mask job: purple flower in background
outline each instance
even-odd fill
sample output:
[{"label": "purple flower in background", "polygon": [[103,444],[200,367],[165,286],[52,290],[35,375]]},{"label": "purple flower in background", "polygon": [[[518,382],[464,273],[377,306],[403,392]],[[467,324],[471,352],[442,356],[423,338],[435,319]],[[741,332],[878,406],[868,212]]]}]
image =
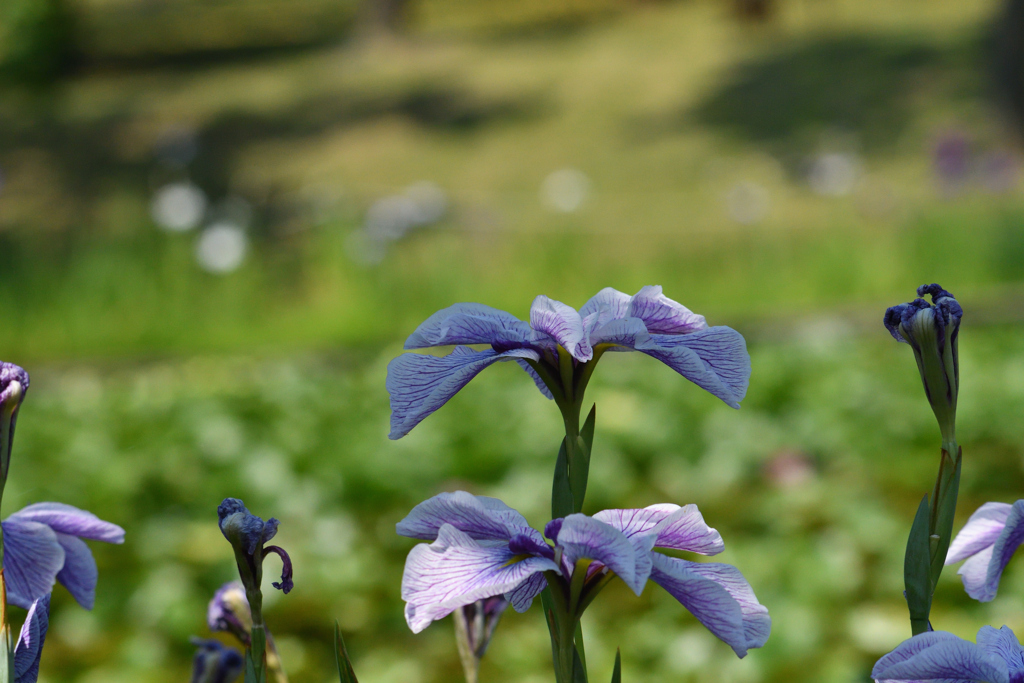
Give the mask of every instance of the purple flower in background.
[{"label": "purple flower in background", "polygon": [[503,596],[497,595],[489,598],[478,600],[455,610],[455,616],[461,625],[460,629],[464,631],[466,635],[467,645],[471,653],[478,659],[482,658],[485,654],[491,638],[501,616],[510,604]]},{"label": "purple flower in background", "polygon": [[518,612],[525,611],[550,580],[567,592],[575,571],[585,572],[578,610],[580,614],[609,580],[617,575],[639,596],[649,578],[664,588],[742,658],[750,648],[762,647],[769,635],[771,622],[766,608],[761,605],[737,568],[721,563],[694,563],[652,551],[657,547],[714,555],[725,547],[718,532],[708,527],[695,506],[657,505],[635,510],[607,510],[592,516],[574,514],[549,522],[543,535],[528,525],[524,517],[498,500],[460,492],[440,494],[418,505],[396,527],[400,535],[434,541],[414,547],[407,558],[402,586],[407,622],[414,633],[465,605],[491,596],[504,595]]},{"label": "purple flower in background", "polygon": [[926,681],[941,683],[1015,683],[1024,679],[1024,651],[1011,629],[1005,626],[998,630],[986,625],[978,632],[976,644],[947,632],[931,631],[919,634],[903,642],[875,664],[871,676],[877,683],[922,683]]},{"label": "purple flower in background", "polygon": [[242,655],[237,650],[223,645],[218,641],[193,638],[192,643],[198,648],[193,663],[193,674],[190,683],[231,683],[236,680],[243,670],[244,662]]},{"label": "purple flower in background", "polygon": [[38,677],[40,660],[45,639],[47,633],[50,601],[50,595],[46,594],[31,604],[16,645],[14,653],[14,683],[36,683]]},{"label": "purple flower in background", "polygon": [[230,632],[244,644],[248,646],[252,625],[252,617],[244,586],[238,581],[233,581],[225,584],[218,589],[208,605],[208,627],[213,632],[223,631]]},{"label": "purple flower in background", "polygon": [[497,595],[470,603],[454,610],[453,617],[455,624],[456,640],[467,683],[476,683],[478,679],[478,671],[480,662],[486,653],[490,641],[501,617],[510,603],[503,596]]},{"label": "purple flower in background", "polygon": [[[750,361],[742,335],[728,327],[708,327],[704,318],[663,295],[660,286],[645,286],[633,297],[608,287],[589,300],[579,311],[542,295],[536,298],[531,307],[529,324],[509,314],[482,304],[459,303],[435,313],[415,330],[405,343],[406,350],[455,345],[454,351],[443,357],[408,353],[400,355],[389,364],[386,386],[391,397],[392,416],[390,438],[397,439],[409,433],[419,422],[443,405],[483,369],[496,362],[515,360],[532,378],[546,397],[560,399],[565,396],[560,377],[565,360],[574,368],[595,363],[604,351],[639,351],[656,358],[736,409],[749,384]],[[478,351],[464,345],[490,345],[489,349]]]},{"label": "purple flower in background", "polygon": [[972,515],[951,544],[945,561],[947,565],[963,560],[967,560],[958,572],[961,577],[966,591],[970,597],[983,602],[991,601],[996,595],[1001,575],[1014,553],[1024,540],[1024,499],[1012,504],[990,502],[983,505]]},{"label": "purple flower in background", "polygon": [[79,604],[88,610],[93,607],[98,576],[97,567],[91,551],[83,539],[119,544],[124,542],[124,531],[120,526],[102,520],[91,513],[60,503],[45,502],[30,505],[15,513],[2,522],[3,538],[3,567],[9,602],[27,609],[37,600],[50,593],[56,580],[65,586]]}]

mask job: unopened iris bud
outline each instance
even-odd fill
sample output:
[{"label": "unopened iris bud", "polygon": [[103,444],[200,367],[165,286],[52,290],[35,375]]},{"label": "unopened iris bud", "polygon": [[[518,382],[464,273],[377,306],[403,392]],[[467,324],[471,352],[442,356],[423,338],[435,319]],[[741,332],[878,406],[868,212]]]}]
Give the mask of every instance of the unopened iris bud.
[{"label": "unopened iris bud", "polygon": [[194,660],[191,683],[233,683],[242,672],[244,661],[241,653],[214,640],[205,640],[193,638],[192,643],[198,648]]},{"label": "unopened iris bud", "polygon": [[503,596],[495,596],[483,600],[479,600],[455,610],[453,616],[455,623],[458,648],[468,683],[476,683],[479,663],[484,656],[499,620],[509,603]]},{"label": "unopened iris bud", "polygon": [[29,387],[29,377],[25,370],[14,364],[0,361],[0,480],[6,481],[18,412],[20,406]]},{"label": "unopened iris bud", "polygon": [[233,581],[225,584],[217,590],[208,607],[208,626],[212,632],[230,632],[244,645],[248,645],[252,626],[252,616],[248,601],[246,598],[244,586],[239,581]]},{"label": "unopened iris bud", "polygon": [[240,499],[226,498],[218,508],[219,523],[222,533],[232,545],[234,549],[241,579],[247,593],[259,592],[262,578],[262,563],[267,554],[277,553],[283,561],[282,581],[271,584],[287,594],[293,588],[292,575],[292,565],[289,557],[283,549],[277,546],[265,546],[276,534],[279,523],[277,519],[271,518],[265,522],[261,518],[250,513]]},{"label": "unopened iris bud", "polygon": [[921,298],[887,309],[883,323],[897,341],[908,343],[913,349],[929,402],[940,426],[944,449],[956,456],[955,420],[959,380],[959,368],[957,339],[963,311],[953,295],[936,284],[920,286],[917,291],[920,298],[928,294],[932,300],[931,304]]}]

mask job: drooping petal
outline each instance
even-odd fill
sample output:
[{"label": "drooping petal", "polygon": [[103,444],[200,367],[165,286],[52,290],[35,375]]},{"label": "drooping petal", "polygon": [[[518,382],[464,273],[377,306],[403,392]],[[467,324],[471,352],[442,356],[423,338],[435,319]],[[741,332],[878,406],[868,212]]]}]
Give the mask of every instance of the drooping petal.
[{"label": "drooping petal", "polygon": [[520,613],[527,611],[532,604],[533,599],[543,591],[547,584],[545,577],[542,573],[537,573],[532,576],[508,593],[506,597],[516,611]]},{"label": "drooping petal", "polygon": [[1024,670],[1024,651],[1014,633],[1009,627],[1004,625],[1001,629],[996,629],[990,626],[984,626],[979,630],[976,640],[979,647],[986,653],[996,656],[1005,661],[1012,679],[1015,673]]},{"label": "drooping petal", "polygon": [[4,554],[3,559],[4,576],[6,581],[8,602],[28,610],[34,601],[51,592],[57,575],[65,563],[65,553],[57,538],[56,534],[48,525],[17,518],[13,516],[2,522]]},{"label": "drooping petal", "polygon": [[406,615],[410,628],[418,634],[432,622],[449,614],[455,609],[480,599],[511,592],[534,574],[548,570],[559,570],[552,560],[541,557],[518,557],[505,546],[483,545],[450,525],[443,525],[439,531],[437,540],[430,545],[421,544],[412,549],[407,559],[402,584],[402,598],[407,602]]},{"label": "drooping petal", "polygon": [[507,541],[517,534],[529,535],[543,544],[543,537],[531,527],[522,515],[499,500],[493,498],[473,495],[463,491],[440,493],[416,506],[405,518],[396,525],[396,531],[399,535],[426,540],[435,540],[442,525],[449,524],[474,539]]},{"label": "drooping petal", "polygon": [[1013,505],[995,502],[990,502],[983,505],[973,513],[967,522],[954,539],[950,545],[945,564],[948,565],[967,558],[994,544],[1005,527]]},{"label": "drooping petal", "polygon": [[652,334],[645,340],[636,344],[635,349],[662,361],[691,381],[718,397],[732,407],[738,408],[747,391],[751,369],[750,359],[743,336],[729,327],[719,326],[684,335],[670,335]]},{"label": "drooping petal", "polygon": [[46,524],[59,533],[72,535],[85,539],[117,544],[124,543],[125,530],[117,525],[103,520],[91,513],[66,504],[51,502],[42,502],[30,505],[11,515],[11,518],[17,518]]},{"label": "drooping petal", "polygon": [[539,391],[548,399],[553,399],[553,396],[549,388],[529,363],[522,359],[516,359],[516,362],[533,380]]},{"label": "drooping petal", "polygon": [[40,660],[48,628],[48,622],[50,602],[50,595],[46,594],[31,604],[16,645],[14,653],[14,683],[36,683],[38,677]]},{"label": "drooping petal", "polygon": [[293,577],[293,566],[289,555],[284,549],[278,546],[271,545],[264,548],[263,557],[265,558],[268,554],[273,553],[277,554],[282,561],[282,573],[280,582],[272,582],[272,586],[286,594],[290,592],[294,586]]},{"label": "drooping petal", "polygon": [[993,554],[993,547],[989,546],[971,557],[961,566],[957,573],[961,578],[964,588],[970,597],[981,600],[979,596],[985,596],[988,592],[986,586]]},{"label": "drooping petal", "polygon": [[905,641],[875,664],[871,677],[877,681],[960,681],[966,683],[972,681],[983,681],[987,683],[1009,683],[1008,665],[1000,657],[987,653],[978,645],[944,632],[925,632]]},{"label": "drooping petal", "polygon": [[499,347],[509,345],[513,347],[526,343],[532,337],[532,331],[529,325],[509,313],[479,303],[459,303],[436,312],[420,325],[405,342],[405,349],[416,349],[448,345],[495,344]]},{"label": "drooping petal", "polygon": [[707,555],[713,555],[722,552],[724,545],[720,533],[706,524],[696,505],[691,504],[683,507],[672,504],[656,504],[643,509],[624,509],[606,510],[595,514],[594,518],[607,523],[620,530],[629,538],[644,534],[653,534],[655,538],[653,546],[687,551]]},{"label": "drooping petal", "polygon": [[649,333],[676,335],[689,334],[708,328],[704,316],[696,314],[680,304],[663,295],[661,286],[645,286],[631,298],[626,317],[636,317],[642,319]]},{"label": "drooping petal", "polygon": [[421,421],[442,406],[482,370],[495,362],[519,358],[539,359],[537,352],[529,349],[514,349],[499,353],[493,350],[476,351],[464,346],[458,346],[449,355],[441,357],[411,353],[405,353],[392,360],[388,366],[386,385],[391,401],[391,431],[388,438],[397,439],[407,434]]},{"label": "drooping petal", "polygon": [[[1005,526],[989,551],[984,549],[966,562],[958,572],[962,577],[966,592],[974,599],[984,602],[990,601],[995,597],[1002,573],[1015,552],[1024,540],[1024,499],[1014,504],[1007,518]],[[983,581],[979,580],[981,576],[980,569],[986,553],[989,557]]]},{"label": "drooping petal", "polygon": [[82,607],[88,610],[93,608],[95,597],[95,591],[98,579],[98,570],[91,551],[85,542],[74,536],[57,532],[56,537],[65,553],[65,560],[63,566],[56,577],[58,582],[62,584]]},{"label": "drooping petal", "polygon": [[539,295],[532,304],[530,314],[530,325],[534,330],[548,335],[569,352],[572,357],[581,362],[592,360],[593,354],[580,314],[576,310],[561,302]]},{"label": "drooping petal", "polygon": [[605,565],[629,586],[637,595],[641,594],[650,570],[649,566],[641,568],[642,573],[638,571],[635,547],[622,532],[606,523],[582,514],[573,514],[564,518],[557,533],[556,546],[563,548],[563,559],[571,569],[579,559],[590,559]]},{"label": "drooping petal", "polygon": [[897,681],[877,678],[877,674],[882,673],[894,665],[910,659],[927,649],[947,642],[963,640],[950,633],[941,631],[930,631],[918,635],[904,641],[893,650],[878,660],[873,668],[871,678],[880,683],[904,683]]},{"label": "drooping petal", "polygon": [[603,289],[594,296],[580,309],[579,314],[584,319],[597,312],[595,330],[614,320],[627,317],[631,298],[629,295],[610,287]]},{"label": "drooping petal", "polygon": [[767,609],[758,602],[749,584],[734,566],[718,563],[695,563],[651,552],[653,567],[650,579],[659,584],[674,597],[716,636],[731,646],[739,657],[744,657],[748,649],[762,647],[770,635],[771,621]]}]

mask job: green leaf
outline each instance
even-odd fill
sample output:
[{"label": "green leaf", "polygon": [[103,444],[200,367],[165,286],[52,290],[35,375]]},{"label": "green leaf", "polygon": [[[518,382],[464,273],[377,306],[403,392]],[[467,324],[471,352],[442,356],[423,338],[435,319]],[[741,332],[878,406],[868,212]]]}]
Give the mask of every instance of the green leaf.
[{"label": "green leaf", "polygon": [[581,512],[588,482],[591,453],[595,429],[596,413],[596,404],[594,404],[577,438],[577,445],[573,460],[569,465],[570,484],[574,503],[573,512]]},{"label": "green leaf", "polygon": [[956,457],[955,464],[943,451],[943,465],[939,480],[939,489],[936,502],[936,522],[934,532],[938,537],[934,550],[931,556],[930,577],[932,586],[936,586],[943,570],[947,553],[952,537],[952,531],[957,501],[961,467],[961,458],[959,452]]},{"label": "green leaf", "polygon": [[586,668],[581,659],[579,648],[574,648],[573,675],[573,683],[588,683]]},{"label": "green leaf", "polygon": [[929,510],[927,494],[921,501],[908,538],[905,557],[904,574],[906,595],[911,621],[915,635],[927,630],[931,601],[929,522]]},{"label": "green leaf", "polygon": [[586,671],[587,664],[581,622],[577,621],[574,641],[578,655],[579,655],[584,671]]},{"label": "green leaf", "polygon": [[358,683],[341,634],[340,627],[337,619],[335,622],[335,638],[336,662],[340,680],[340,683]]},{"label": "green leaf", "polygon": [[617,650],[613,672],[612,676],[611,683],[621,683],[621,656],[620,649],[617,648]]},{"label": "green leaf", "polygon": [[570,484],[565,440],[564,437],[557,457],[552,492],[552,519],[564,517],[574,512],[573,495]]},{"label": "green leaf", "polygon": [[545,587],[541,593],[542,603],[545,619],[548,625],[552,648],[552,659],[556,672],[558,669],[558,623],[553,598],[550,587]]}]

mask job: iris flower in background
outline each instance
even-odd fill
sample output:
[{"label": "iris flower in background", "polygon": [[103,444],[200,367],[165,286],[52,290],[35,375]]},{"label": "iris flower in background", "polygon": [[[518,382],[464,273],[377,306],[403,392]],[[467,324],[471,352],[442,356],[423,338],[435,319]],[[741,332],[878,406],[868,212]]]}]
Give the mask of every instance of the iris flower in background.
[{"label": "iris flower in background", "polygon": [[244,664],[243,656],[237,650],[223,645],[218,641],[193,638],[192,643],[198,648],[193,663],[193,671],[191,683],[233,683],[242,672]]},{"label": "iris flower in background", "polygon": [[3,532],[3,566],[9,602],[27,609],[31,608],[34,602],[49,594],[56,581],[64,585],[79,604],[86,609],[92,609],[98,577],[97,567],[91,551],[83,539],[119,544],[124,542],[124,530],[119,526],[105,521],[86,511],[62,503],[45,502],[30,505],[11,515],[1,523]]},{"label": "iris flower in background", "polygon": [[244,586],[238,581],[234,581],[224,584],[218,589],[209,603],[207,619],[209,629],[213,632],[224,631],[232,633],[243,645],[248,645],[252,626],[252,617]]},{"label": "iris flower in background", "polygon": [[47,633],[50,602],[50,595],[46,594],[33,602],[29,608],[14,651],[14,683],[35,683],[38,677],[40,660],[45,639]]},{"label": "iris flower in background", "polygon": [[877,683],[907,683],[933,681],[944,683],[1013,683],[1024,679],[1024,651],[1011,629],[1005,626],[999,630],[986,625],[977,633],[977,643],[972,643],[947,632],[931,631],[919,634],[903,642],[875,664],[871,676]]},{"label": "iris flower in background", "polygon": [[574,596],[577,618],[609,581],[617,575],[639,596],[649,578],[664,588],[742,658],[748,649],[761,647],[769,637],[771,621],[766,608],[758,602],[749,584],[735,567],[726,564],[690,562],[652,551],[657,547],[714,555],[725,548],[719,533],[706,525],[696,506],[656,505],[644,509],[603,511],[591,517],[577,513],[548,523],[543,535],[531,527],[519,513],[498,500],[459,492],[440,494],[418,505],[397,526],[398,534],[434,542],[414,547],[407,558],[402,585],[408,625],[416,633],[461,607],[491,596],[505,596],[517,611],[524,612],[546,585]]},{"label": "iris flower in background", "polygon": [[[392,407],[390,438],[397,439],[409,433],[423,419],[441,407],[482,370],[497,361],[516,361],[531,377],[544,395],[562,403],[573,389],[582,390],[594,365],[605,351],[639,351],[656,358],[736,409],[749,384],[750,360],[742,335],[728,327],[708,327],[704,317],[665,297],[660,286],[645,286],[633,297],[608,287],[589,300],[579,311],[542,295],[533,300],[529,324],[506,312],[478,303],[459,303],[433,314],[405,341],[406,350],[452,345],[457,347],[446,356],[405,353],[390,362],[386,384]],[[584,373],[573,382],[578,386],[566,386],[567,371]],[[466,345],[490,345],[486,350],[475,350]]]},{"label": "iris flower in background", "polygon": [[967,560],[958,572],[961,577],[966,591],[970,597],[983,602],[991,601],[996,595],[1001,575],[1014,553],[1024,540],[1024,499],[1012,504],[993,502],[985,503],[972,515],[953,541],[950,546],[946,560],[947,565],[963,560]]},{"label": "iris flower in background", "polygon": [[[253,623],[251,609],[245,593],[245,588],[240,581],[231,581],[221,586],[215,593],[208,605],[207,621],[210,632],[230,632],[243,647],[251,646],[251,634]],[[268,628],[266,632],[267,644],[267,666],[276,678],[277,683],[287,683],[287,677],[272,634]]]}]

